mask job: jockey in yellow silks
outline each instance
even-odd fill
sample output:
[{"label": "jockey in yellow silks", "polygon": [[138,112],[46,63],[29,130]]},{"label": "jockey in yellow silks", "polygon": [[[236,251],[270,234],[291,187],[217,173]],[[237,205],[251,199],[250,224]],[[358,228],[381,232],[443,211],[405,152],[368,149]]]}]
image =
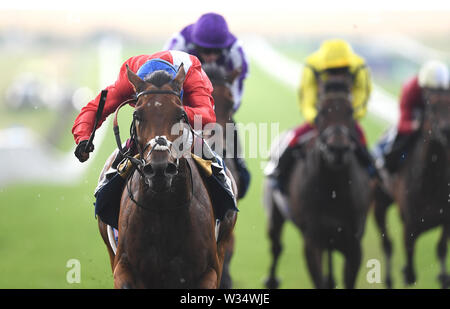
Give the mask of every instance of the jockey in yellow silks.
[{"label": "jockey in yellow silks", "polygon": [[327,40],[323,42],[319,50],[310,55],[307,59],[303,71],[299,92],[299,101],[302,114],[306,121],[311,124],[314,120],[317,114],[316,104],[318,92],[317,75],[326,75],[327,70],[347,67],[354,79],[352,91],[352,100],[355,120],[359,120],[365,116],[367,109],[367,103],[372,88],[370,74],[364,59],[356,54],[345,40],[333,39],[335,40]]},{"label": "jockey in yellow silks", "polygon": [[[364,59],[355,53],[352,48],[346,41],[339,39],[325,40],[318,50],[307,57],[303,71],[299,91],[299,100],[300,110],[306,122],[289,132],[287,139],[284,143],[285,148],[276,163],[271,162],[267,167],[265,173],[278,179],[288,179],[288,173],[291,169],[293,161],[292,150],[295,146],[300,144],[306,134],[315,130],[314,122],[318,112],[317,108],[319,89],[319,80],[326,80],[330,74],[343,71],[350,73],[352,82],[351,90],[353,110],[353,116],[357,121],[364,117],[367,111],[367,104],[372,88],[370,73]],[[357,156],[369,169],[371,174],[376,173],[372,160],[366,148],[366,140],[362,129],[356,121],[356,131],[360,144],[357,151]]]}]

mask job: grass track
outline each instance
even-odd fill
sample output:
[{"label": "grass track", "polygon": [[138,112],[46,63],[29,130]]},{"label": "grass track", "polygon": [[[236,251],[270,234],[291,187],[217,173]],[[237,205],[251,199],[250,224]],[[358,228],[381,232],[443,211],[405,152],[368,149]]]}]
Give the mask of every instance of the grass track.
[{"label": "grass track", "polygon": [[[35,184],[9,186],[0,190],[0,288],[112,288],[112,279],[107,252],[98,232],[94,214],[92,193],[97,181],[98,174],[106,158],[115,147],[111,129],[111,133],[101,147],[97,147],[97,157],[80,183],[69,186],[51,186]],[[239,206],[240,211],[236,229],[236,251],[232,261],[231,270],[236,288],[263,288],[262,281],[266,275],[270,264],[269,246],[265,232],[266,218],[261,202],[262,172],[260,158],[247,160],[252,176],[252,183],[248,194]],[[280,122],[280,132],[301,123],[295,94],[290,88],[279,83],[259,70],[258,66],[252,66],[241,108],[236,116],[238,122],[247,123],[252,122],[261,123]],[[284,250],[280,259],[279,275],[282,280],[281,288],[312,288],[303,255],[301,237],[292,224],[288,223],[283,232]],[[416,266],[418,274],[418,288],[438,288],[436,279],[439,269],[435,252],[439,233],[436,229],[421,237],[417,245]],[[357,283],[357,288],[382,288],[380,284],[369,285],[365,279],[367,269],[365,265],[368,259],[376,258],[383,261],[379,239],[376,234],[373,217],[370,216],[363,241],[364,255]],[[389,229],[394,238],[394,287],[402,288],[401,269],[404,259],[401,244],[401,228],[396,209],[389,210]],[[66,262],[73,257],[81,261],[81,284],[71,284],[66,283]],[[372,144],[386,128],[373,118],[367,117],[362,123]],[[341,274],[342,258],[335,253],[337,285],[342,286]],[[129,117],[122,116],[121,123],[124,128],[128,126]]]}]

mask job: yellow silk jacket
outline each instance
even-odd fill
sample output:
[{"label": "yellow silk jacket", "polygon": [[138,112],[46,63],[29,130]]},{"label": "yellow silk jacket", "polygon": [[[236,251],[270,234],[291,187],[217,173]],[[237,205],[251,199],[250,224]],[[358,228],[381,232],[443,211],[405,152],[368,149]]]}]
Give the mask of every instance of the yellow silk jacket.
[{"label": "yellow silk jacket", "polygon": [[348,67],[350,72],[353,76],[352,100],[354,111],[354,116],[357,121],[366,115],[367,109],[367,103],[372,89],[370,73],[364,59],[354,53],[352,49],[348,43],[342,40],[329,40],[323,42],[319,50],[310,55],[307,59],[303,70],[299,92],[299,99],[300,109],[306,121],[312,123],[317,115],[317,110],[316,106],[318,93],[318,87],[316,79],[317,75],[325,74],[324,70],[333,68]]}]

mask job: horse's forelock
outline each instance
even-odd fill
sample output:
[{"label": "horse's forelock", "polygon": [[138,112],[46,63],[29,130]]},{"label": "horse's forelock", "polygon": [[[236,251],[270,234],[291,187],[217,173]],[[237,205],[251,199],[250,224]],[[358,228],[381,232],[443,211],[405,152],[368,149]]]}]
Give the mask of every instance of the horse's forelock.
[{"label": "horse's forelock", "polygon": [[158,70],[151,73],[147,75],[144,79],[144,81],[156,86],[157,87],[162,87],[162,86],[171,82],[173,78],[172,77],[168,72],[162,70]]}]

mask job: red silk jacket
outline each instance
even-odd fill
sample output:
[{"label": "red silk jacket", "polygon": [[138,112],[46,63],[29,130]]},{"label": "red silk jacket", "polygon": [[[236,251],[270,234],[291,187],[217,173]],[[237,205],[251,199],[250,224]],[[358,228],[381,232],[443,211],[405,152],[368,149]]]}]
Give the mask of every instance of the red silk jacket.
[{"label": "red silk jacket", "polygon": [[[118,78],[115,83],[107,87],[108,93],[101,119],[98,124],[96,129],[101,126],[105,119],[116,110],[119,105],[126,100],[131,98],[135,93],[133,87],[128,79],[126,65],[128,65],[131,70],[136,73],[142,65],[149,60],[158,58],[170,62],[178,70],[179,66],[183,63],[184,68],[186,75],[183,87],[183,104],[189,120],[192,126],[194,125],[194,116],[202,116],[202,126],[208,123],[216,121],[214,109],[214,101],[212,97],[213,88],[211,83],[206,74],[202,69],[200,61],[195,56],[179,51],[163,51],[150,55],[143,55],[132,57],[122,65]],[[96,98],[89,102],[86,106],[82,108],[80,113],[75,120],[72,130],[76,144],[83,140],[88,140],[91,133],[92,133],[97,109],[100,97],[100,93]]]}]

